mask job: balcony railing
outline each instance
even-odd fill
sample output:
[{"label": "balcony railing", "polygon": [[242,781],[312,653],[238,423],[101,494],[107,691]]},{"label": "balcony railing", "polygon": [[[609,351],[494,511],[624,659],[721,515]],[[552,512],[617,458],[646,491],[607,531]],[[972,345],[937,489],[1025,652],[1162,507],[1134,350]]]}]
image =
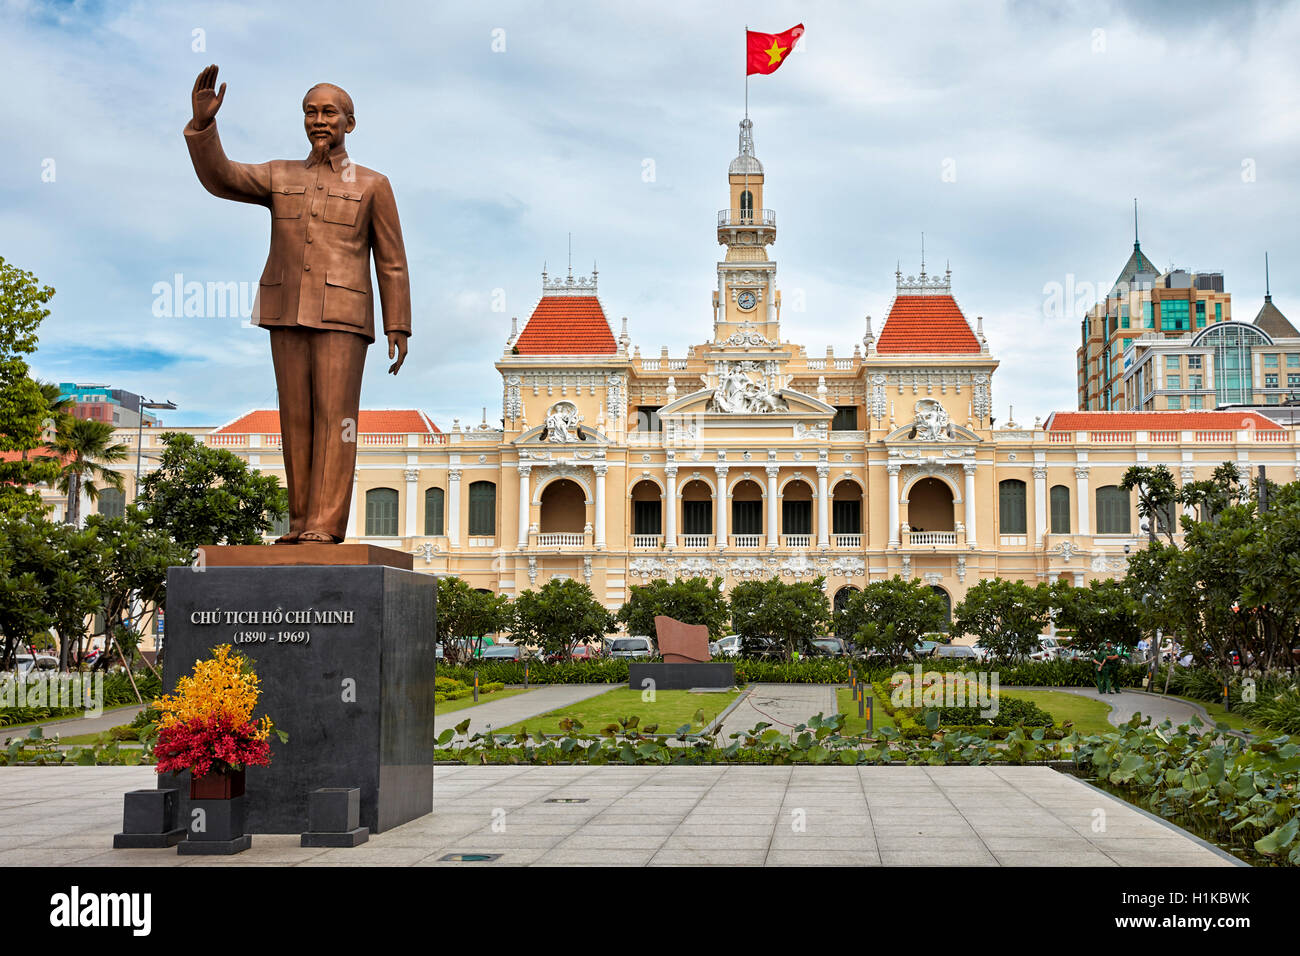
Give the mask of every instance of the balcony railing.
[{"label": "balcony railing", "polygon": [[956,532],[924,532],[911,531],[910,536],[911,545],[933,546],[938,545],[954,545],[958,542]]},{"label": "balcony railing", "polygon": [[683,534],[680,539],[682,548],[708,548],[712,546],[713,535],[709,534]]},{"label": "balcony railing", "polygon": [[837,534],[834,536],[836,548],[858,548],[862,547],[862,535],[860,534]]},{"label": "balcony railing", "polygon": [[633,549],[656,549],[661,546],[662,536],[657,534],[644,534],[640,535],[633,535]]},{"label": "balcony railing", "polygon": [[812,534],[788,534],[782,536],[783,540],[784,546],[788,548],[807,548],[811,547],[812,541]]},{"label": "balcony railing", "polygon": [[537,533],[537,546],[542,547],[581,547],[585,545],[586,534],[582,533],[552,532],[554,533]]},{"label": "balcony railing", "polygon": [[775,210],[767,209],[754,210],[750,209],[725,209],[718,212],[718,226],[739,226],[752,225],[775,226]]},{"label": "balcony railing", "polygon": [[757,548],[762,547],[764,540],[764,535],[760,534],[737,534],[731,536],[731,543],[733,547],[742,548]]}]

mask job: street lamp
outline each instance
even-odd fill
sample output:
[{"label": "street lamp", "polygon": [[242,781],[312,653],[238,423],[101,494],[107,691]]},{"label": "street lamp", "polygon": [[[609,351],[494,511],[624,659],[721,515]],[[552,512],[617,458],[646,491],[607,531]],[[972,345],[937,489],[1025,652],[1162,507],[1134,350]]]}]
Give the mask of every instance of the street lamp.
[{"label": "street lamp", "polygon": [[142,455],[142,448],[143,412],[144,408],[174,410],[178,407],[173,402],[149,402],[141,398],[139,405],[139,418],[137,436],[137,464],[135,476],[135,498],[138,499],[139,491]]}]

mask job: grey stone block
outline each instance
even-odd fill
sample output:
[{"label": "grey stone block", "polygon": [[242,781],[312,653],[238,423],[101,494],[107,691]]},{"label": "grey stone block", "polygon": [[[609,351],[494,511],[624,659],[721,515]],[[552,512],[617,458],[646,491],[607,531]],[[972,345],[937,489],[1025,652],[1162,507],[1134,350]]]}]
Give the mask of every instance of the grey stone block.
[{"label": "grey stone block", "polygon": [[[321,788],[359,788],[359,825],[380,833],[432,811],[435,605],[436,586],[433,577],[385,566],[209,567],[198,573],[187,567],[169,569],[164,685],[167,692],[218,644],[231,643],[251,660],[262,682],[257,714],[267,713],[289,736],[287,744],[271,737],[272,758],[270,767],[250,767],[247,774],[248,833],[300,834],[316,829],[309,824],[308,793]],[[188,810],[188,773],[162,776],[158,785],[180,788],[178,812],[184,820]],[[259,623],[226,623],[226,611],[253,612]],[[293,622],[261,624],[263,613],[292,613]],[[205,623],[204,612],[216,612],[216,623]],[[306,632],[309,640],[279,639]]]},{"label": "grey stone block", "polygon": [[360,788],[319,788],[309,793],[309,828],[310,832],[329,833],[338,833],[354,830],[359,826],[360,808]]},{"label": "grey stone block", "polygon": [[147,848],[167,848],[175,845],[185,837],[185,829],[176,825],[177,792],[174,788],[130,791],[124,794],[123,809],[123,832],[114,835],[113,845],[115,849]]},{"label": "grey stone block", "polygon": [[670,690],[700,688],[729,688],[735,685],[735,664],[728,662],[671,663],[652,662],[647,663],[629,662],[629,688],[636,690],[645,690],[645,680],[653,681],[653,688],[661,690]]}]

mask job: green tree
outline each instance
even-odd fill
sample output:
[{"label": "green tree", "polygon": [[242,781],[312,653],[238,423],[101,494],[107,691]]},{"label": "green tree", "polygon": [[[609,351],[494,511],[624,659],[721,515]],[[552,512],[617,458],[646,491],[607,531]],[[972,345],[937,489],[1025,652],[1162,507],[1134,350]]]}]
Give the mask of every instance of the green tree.
[{"label": "green tree", "polygon": [[1228,461],[1221,464],[1214,469],[1211,478],[1184,484],[1178,495],[1179,502],[1194,508],[1200,520],[1214,521],[1221,512],[1232,504],[1239,503],[1243,495],[1239,473],[1234,462]]},{"label": "green tree", "polygon": [[198,443],[192,435],[166,432],[161,438],[165,446],[158,469],[144,476],[137,501],[147,521],[164,530],[190,553],[203,545],[238,544],[260,544],[263,536],[287,511],[287,495],[274,476],[260,473],[231,452]]},{"label": "green tree", "polygon": [[14,653],[29,648],[34,640],[47,635],[53,628],[59,632],[61,658],[68,660],[63,648],[76,642],[84,632],[86,618],[97,609],[100,593],[95,572],[99,544],[93,531],[52,523],[44,515],[6,514],[0,517],[0,670],[12,668]]},{"label": "green tree", "polygon": [[907,653],[915,649],[925,634],[940,630],[945,622],[947,609],[944,600],[929,587],[917,580],[905,581],[898,575],[890,579],[869,583],[859,592],[853,595],[840,613],[837,630],[851,635],[861,649],[874,651],[893,663],[902,661]]},{"label": "green tree", "polygon": [[775,577],[765,581],[747,581],[733,588],[730,597],[731,622],[741,637],[741,653],[745,656],[777,657],[789,661],[796,652],[807,654],[812,651],[812,640],[824,633],[831,620],[830,604],[824,589],[824,578],[819,577],[814,581],[788,584]]},{"label": "green tree", "polygon": [[513,634],[517,642],[538,646],[548,653],[557,653],[571,658],[574,647],[579,643],[600,640],[617,628],[616,618],[595,598],[590,586],[572,579],[551,579],[541,589],[522,592],[514,602]]},{"label": "green tree", "polygon": [[1158,531],[1166,535],[1170,544],[1174,543],[1174,535],[1179,529],[1177,506],[1179,490],[1173,475],[1164,464],[1153,466],[1129,466],[1118,487],[1126,491],[1136,490],[1138,495],[1137,509],[1139,516],[1147,521],[1149,541],[1154,542]]},{"label": "green tree", "polygon": [[99,583],[99,610],[104,624],[105,647],[111,649],[116,644],[121,658],[132,662],[132,653],[159,610],[165,608],[167,572],[170,567],[188,565],[190,552],[152,524],[141,508],[127,507],[123,516],[111,518],[96,514],[89,517],[86,526],[99,543],[96,578]]},{"label": "green tree", "polygon": [[44,445],[45,433],[54,423],[54,416],[38,382],[32,379],[26,357],[37,348],[39,324],[51,313],[45,307],[54,294],[53,287],[40,285],[36,277],[9,264],[0,257],[0,452],[20,452],[14,459],[0,455],[0,512],[40,516],[46,509],[32,486],[57,481],[58,469],[53,460],[30,454]]},{"label": "green tree", "polygon": [[1084,651],[1091,651],[1108,641],[1133,647],[1141,637],[1140,604],[1124,581],[1115,579],[1094,580],[1086,587],[1076,587],[1065,582],[1056,582],[1051,588],[1050,603],[1057,608],[1057,625],[1075,631],[1072,645]]},{"label": "green tree", "polygon": [[954,631],[976,635],[980,645],[995,659],[1010,660],[1027,656],[1039,648],[1038,638],[1049,621],[1048,589],[1046,585],[1030,586],[1024,582],[995,578],[983,580],[970,589],[954,610]]},{"label": "green tree", "polygon": [[121,473],[104,467],[104,465],[126,461],[129,447],[123,443],[113,441],[114,426],[109,423],[61,415],[57,423],[55,436],[48,446],[58,461],[62,461],[57,488],[67,496],[66,521],[74,526],[81,524],[81,498],[83,491],[92,503],[97,502],[101,491],[99,482],[120,492],[124,490],[124,479]]},{"label": "green tree", "polygon": [[448,664],[455,665],[469,659],[478,648],[472,645],[480,642],[484,636],[509,629],[512,621],[512,611],[509,597],[474,590],[461,578],[448,575],[437,578],[437,637],[444,650]]},{"label": "green tree", "polygon": [[693,577],[671,581],[657,579],[645,586],[633,585],[630,596],[617,613],[617,617],[629,634],[647,635],[656,640],[654,618],[658,615],[665,615],[687,624],[708,626],[710,638],[715,640],[726,635],[729,618],[728,602],[722,590],[723,578]]}]

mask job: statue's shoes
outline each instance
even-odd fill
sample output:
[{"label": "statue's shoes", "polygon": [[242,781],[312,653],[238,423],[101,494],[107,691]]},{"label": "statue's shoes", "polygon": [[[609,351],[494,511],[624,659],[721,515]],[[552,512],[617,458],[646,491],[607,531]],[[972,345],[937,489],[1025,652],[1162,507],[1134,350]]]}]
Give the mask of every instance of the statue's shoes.
[{"label": "statue's shoes", "polygon": [[325,532],[317,531],[305,531],[300,534],[298,538],[298,542],[329,543],[334,544],[341,543],[342,539]]},{"label": "statue's shoes", "polygon": [[277,544],[292,544],[297,543],[303,532],[290,531],[276,539],[274,543]]}]

